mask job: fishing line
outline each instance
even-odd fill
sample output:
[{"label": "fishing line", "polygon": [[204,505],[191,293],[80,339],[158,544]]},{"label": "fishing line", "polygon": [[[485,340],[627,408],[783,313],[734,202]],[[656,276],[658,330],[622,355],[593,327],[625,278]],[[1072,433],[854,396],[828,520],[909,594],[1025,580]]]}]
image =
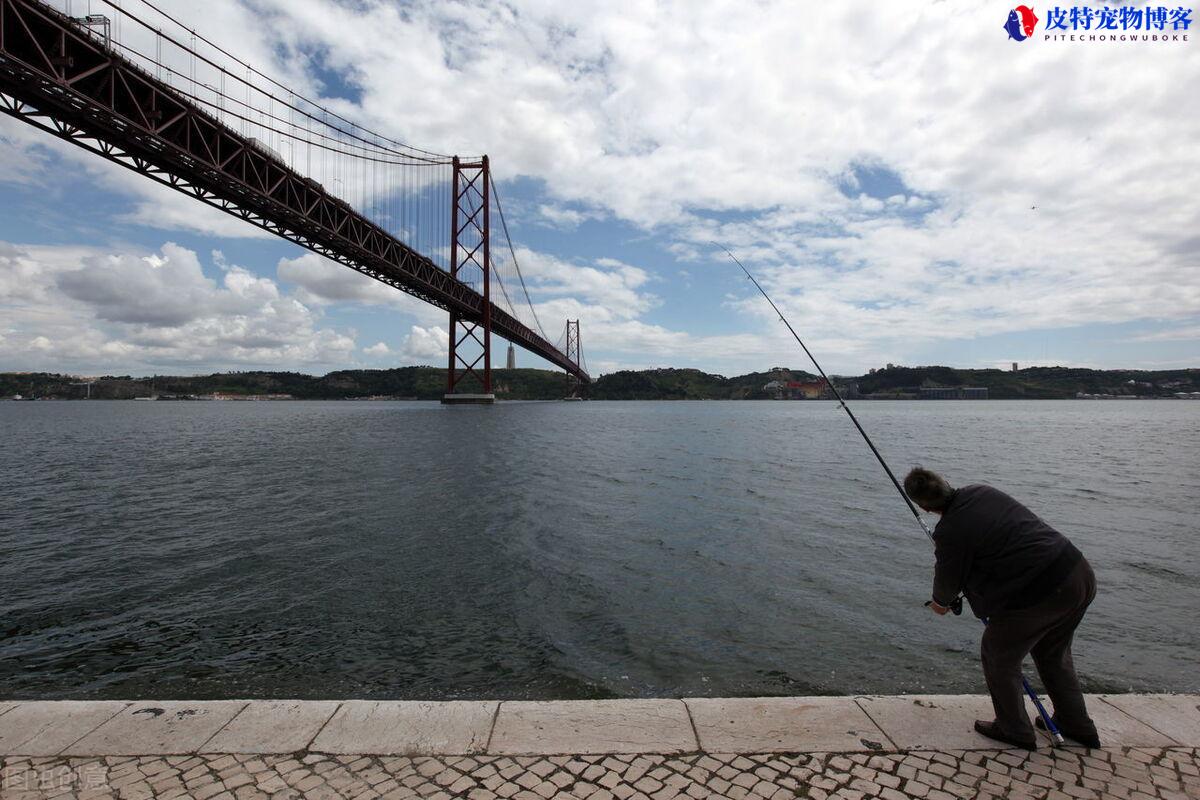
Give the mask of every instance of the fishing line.
[{"label": "fishing line", "polygon": [[[770,305],[804,351],[836,398],[839,404],[851,420],[903,499],[916,520],[928,538],[933,541],[933,534],[891,469],[839,392],[785,316],[756,279],[739,259],[725,246],[716,242],[711,243],[725,251],[734,262],[738,265]],[[1023,689],[1033,702],[1049,733],[1055,746],[1061,746],[1065,744],[1062,734],[1041,702],[1039,697],[1027,680],[1022,676]],[[957,615],[961,613],[961,595],[951,606]]]}]

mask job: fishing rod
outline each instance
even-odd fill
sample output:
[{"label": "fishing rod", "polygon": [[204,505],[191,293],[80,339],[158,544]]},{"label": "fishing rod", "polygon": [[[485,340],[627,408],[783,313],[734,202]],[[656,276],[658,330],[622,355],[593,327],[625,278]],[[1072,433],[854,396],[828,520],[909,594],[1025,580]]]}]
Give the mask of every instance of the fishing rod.
[{"label": "fishing rod", "polygon": [[771,306],[799,344],[833,393],[841,407],[849,417],[905,502],[915,519],[929,539],[934,540],[932,532],[873,442],[849,407],[836,387],[828,377],[815,358],[800,338],[793,327],[760,284],[744,265],[729,249],[718,243],[714,243],[727,253],[730,257],[744,272]]},{"label": "fishing rod", "polygon": [[[727,247],[714,241],[714,245],[725,251],[742,270],[766,300],[796,340],[834,395],[840,406],[846,413],[886,473],[918,523],[930,541],[934,541],[933,533],[871,439],[838,390],[782,312],[750,271]],[[1056,747],[1066,745],[1063,736],[1027,679],[1022,676],[1024,690],[1033,702]],[[961,594],[950,606],[956,615],[961,614]]]}]

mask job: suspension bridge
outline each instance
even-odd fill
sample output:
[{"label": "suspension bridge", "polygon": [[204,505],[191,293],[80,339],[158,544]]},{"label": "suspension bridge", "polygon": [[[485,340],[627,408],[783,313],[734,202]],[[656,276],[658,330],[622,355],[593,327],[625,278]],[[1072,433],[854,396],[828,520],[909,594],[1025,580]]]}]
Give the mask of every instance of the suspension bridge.
[{"label": "suspension bridge", "polygon": [[284,85],[188,27],[149,0],[0,0],[0,111],[435,306],[449,312],[446,402],[491,402],[493,333],[566,371],[569,397],[590,381],[580,344],[578,320],[569,321],[553,341],[539,320],[512,244],[488,156],[445,155],[409,145],[357,124],[324,104]]}]

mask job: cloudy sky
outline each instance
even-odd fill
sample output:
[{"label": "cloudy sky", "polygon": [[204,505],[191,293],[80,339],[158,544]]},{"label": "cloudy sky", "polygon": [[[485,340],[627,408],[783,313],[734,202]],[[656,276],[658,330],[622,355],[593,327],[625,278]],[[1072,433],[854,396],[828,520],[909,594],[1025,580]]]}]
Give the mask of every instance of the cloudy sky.
[{"label": "cloudy sky", "polygon": [[[993,2],[795,4],[787,2],[569,3],[547,0],[486,3],[301,0],[210,0],[204,4],[166,0],[161,5],[243,58],[369,127],[436,152],[488,153],[538,315],[552,335],[578,316],[591,371],[682,365],[727,374],[804,363],[786,332],[712,240],[726,243],[757,273],[830,372],[853,373],[887,362],[982,367],[1009,363],[1158,368],[1200,365],[1200,106],[1194,101],[1200,70],[1197,42],[1108,42],[1010,41],[1003,28],[1010,8]],[[11,119],[0,119],[0,370],[48,370],[95,374],[191,373],[231,369],[328,370],[445,362],[445,314]],[[522,366],[545,364],[521,352]]]}]

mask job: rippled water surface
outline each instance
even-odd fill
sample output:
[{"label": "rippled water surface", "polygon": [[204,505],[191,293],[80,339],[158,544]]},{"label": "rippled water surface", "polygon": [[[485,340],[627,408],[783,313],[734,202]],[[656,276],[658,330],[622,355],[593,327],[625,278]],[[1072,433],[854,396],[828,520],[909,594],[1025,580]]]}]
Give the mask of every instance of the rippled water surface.
[{"label": "rippled water surface", "polygon": [[[835,405],[819,402],[525,403],[449,408],[423,403],[44,403],[0,403],[0,697],[275,697],[506,698],[984,691],[976,654],[980,625],[972,618],[936,618],[924,610],[932,564],[929,545],[860,439]],[[1196,613],[1200,608],[1200,402],[859,402],[860,417],[898,472],[916,462],[942,469],[955,483],[990,482],[1016,495],[1075,541],[1095,565],[1101,592],[1079,634],[1076,663],[1090,690],[1200,690]]]}]

